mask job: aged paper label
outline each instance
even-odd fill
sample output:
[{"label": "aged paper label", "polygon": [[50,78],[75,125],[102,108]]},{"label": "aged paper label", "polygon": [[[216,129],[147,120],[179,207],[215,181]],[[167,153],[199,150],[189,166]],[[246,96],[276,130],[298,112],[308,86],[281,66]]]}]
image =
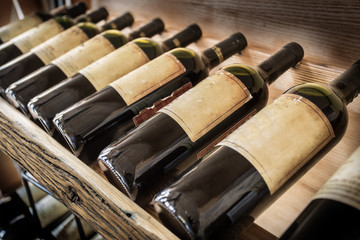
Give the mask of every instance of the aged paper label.
[{"label": "aged paper label", "polygon": [[329,199],[344,203],[353,207],[360,210],[360,146],[351,156],[336,172],[325,184],[317,193],[314,197],[314,199]]},{"label": "aged paper label", "polygon": [[202,81],[195,87],[187,92],[159,111],[173,118],[184,130],[193,142],[197,140],[226,118],[252,98],[251,94],[244,84],[236,77],[230,73],[222,70],[220,70],[215,74],[208,77]]},{"label": "aged paper label", "polygon": [[231,148],[243,155],[257,170],[263,178],[272,194],[280,187],[300,168],[331,140],[334,136],[334,131],[329,121],[323,112],[314,104],[310,101],[300,96],[293,94],[284,94],[267,106],[221,142],[217,145],[223,145]]},{"label": "aged paper label", "polygon": [[24,17],[24,19],[13,22],[6,25],[0,28],[0,38],[3,42],[7,42],[11,39],[32,28],[37,26],[42,23],[42,20],[34,14],[29,15]]},{"label": "aged paper label", "polygon": [[99,59],[116,49],[110,42],[109,40],[104,37],[100,34],[91,39],[87,41],[82,45],[78,46],[62,56],[51,62],[58,67],[64,72],[67,77],[69,77],[73,75],[83,68],[94,62]]},{"label": "aged paper label", "polygon": [[179,76],[186,71],[185,67],[182,64],[177,58],[170,53],[166,53],[144,65],[140,67],[136,70],[129,73],[112,83],[110,84],[120,95],[128,106],[133,103],[145,96],[154,91],[175,78]]},{"label": "aged paper label", "polygon": [[33,48],[58,34],[64,30],[62,26],[56,21],[53,19],[51,19],[27,31],[11,40],[11,44],[12,42],[22,53],[26,53],[28,52]]},{"label": "aged paper label", "polygon": [[81,74],[86,77],[95,88],[97,90],[99,90],[128,73],[137,68],[143,65],[149,61],[147,56],[138,45],[132,42],[130,42],[116,50],[104,57],[100,60],[93,63],[80,71]]},{"label": "aged paper label", "polygon": [[50,62],[71,50],[81,44],[88,40],[88,36],[79,28],[76,26],[74,26],[60,33],[56,36],[50,39],[38,46],[30,51],[35,54],[40,58],[45,65],[49,64]]}]

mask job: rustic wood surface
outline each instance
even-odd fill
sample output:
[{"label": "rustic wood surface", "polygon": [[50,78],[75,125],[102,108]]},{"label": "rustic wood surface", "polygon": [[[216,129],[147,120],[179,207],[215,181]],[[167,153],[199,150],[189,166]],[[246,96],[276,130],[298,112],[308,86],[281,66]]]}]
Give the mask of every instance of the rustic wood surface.
[{"label": "rustic wood surface", "polygon": [[[0,98],[0,150],[13,159],[26,170],[42,185],[67,207],[107,239],[179,239],[161,225],[157,219],[153,209],[149,207],[146,212],[107,182],[97,164],[88,166],[83,163],[36,125],[11,106],[4,100]],[[275,236],[253,223],[244,233],[236,233],[239,239],[256,240],[276,240]]]},{"label": "rustic wood surface", "polygon": [[116,15],[129,10],[134,14],[136,20],[149,19],[159,16],[163,19],[167,27],[181,28],[194,22],[200,24],[206,37],[213,37],[220,38],[233,32],[238,31],[242,32],[248,37],[250,47],[261,48],[266,52],[282,45],[289,41],[296,41],[303,45],[307,54],[307,58],[313,62],[325,66],[329,65],[343,67],[347,67],[349,63],[360,58],[360,19],[358,15],[360,8],[360,2],[352,0],[335,1],[331,0],[321,0],[317,1],[305,0],[300,1],[292,0],[270,0],[266,1],[260,0],[228,0],[224,1],[208,0],[170,0],[166,1],[156,0],[93,0],[93,7],[102,5],[108,6],[111,14]]},{"label": "rustic wood surface", "polygon": [[[246,1],[228,0],[224,1],[186,0],[177,1],[137,0],[130,1],[100,0],[93,0],[93,6],[108,6],[113,16],[129,10],[134,14],[136,22],[134,26],[155,17],[161,17],[165,22],[166,30],[163,34],[153,38],[162,40],[191,23],[198,23],[203,31],[203,38],[196,43],[189,46],[194,49],[203,50],[234,32],[239,31],[245,35],[248,41],[248,46],[241,55],[229,59],[221,65],[232,63],[242,63],[254,66],[258,64],[267,57],[288,42],[295,41],[302,45],[305,51],[305,57],[301,64],[295,69],[291,69],[270,86],[270,102],[290,87],[300,83],[313,82],[326,84],[335,78],[353,63],[360,58],[360,19],[357,15],[360,9],[360,2],[348,0],[342,1],[325,0],[313,1],[276,0],[264,1],[260,0]],[[360,144],[360,96],[348,105],[349,115],[349,123],[347,131],[341,142],[333,149],[298,182],[257,219],[256,223],[275,235],[280,236],[284,231],[309,202],[315,193]]]},{"label": "rustic wood surface", "polygon": [[42,130],[2,99],[0,99],[0,133],[1,150],[13,159],[25,169],[29,172],[59,200],[79,217],[83,219],[102,235],[109,239],[177,239],[173,234],[166,229],[156,220],[121,193],[106,181],[59,144]]},{"label": "rustic wood surface", "polygon": [[[347,0],[339,2],[322,0],[314,2],[306,1],[240,1],[230,0],[218,2],[201,0],[161,1],[135,0],[131,1],[109,0],[92,0],[93,8],[102,5],[108,8],[113,17],[131,9],[135,17],[134,28],[157,16],[162,17],[166,25],[166,32],[153,38],[160,41],[193,22],[197,22],[203,30],[203,39],[188,47],[201,51],[236,31],[242,31],[248,39],[248,48],[241,54],[227,60],[222,64],[239,63],[255,66],[287,42],[296,41],[305,48],[305,58],[295,69],[291,69],[270,86],[270,102],[291,86],[306,82],[328,83],[360,57],[360,19],[357,15],[360,9],[360,2]],[[83,164],[38,128],[0,99],[0,140],[2,149],[28,170],[43,184],[69,207],[107,238],[127,238],[131,236],[135,239],[153,238],[164,239],[172,239],[172,235],[147,213],[131,202],[91,169]],[[239,239],[257,240],[274,239],[272,235],[262,230],[262,228],[279,237],[311,199],[314,194],[323,184],[360,144],[360,97],[348,105],[349,115],[348,129],[342,141],[298,182],[256,220],[261,229],[255,225]],[[131,32],[129,27],[124,32]]]}]

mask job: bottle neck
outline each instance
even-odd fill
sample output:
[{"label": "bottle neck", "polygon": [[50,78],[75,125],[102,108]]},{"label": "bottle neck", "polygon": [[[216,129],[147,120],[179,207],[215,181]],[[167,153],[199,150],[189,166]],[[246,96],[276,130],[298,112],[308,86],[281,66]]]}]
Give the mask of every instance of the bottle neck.
[{"label": "bottle neck", "polygon": [[98,9],[89,13],[90,14],[86,14],[83,16],[81,16],[76,19],[77,22],[89,22],[96,23],[102,21],[100,20],[105,20],[108,16],[108,11],[103,7],[102,7]]},{"label": "bottle neck", "polygon": [[196,41],[202,36],[202,32],[200,28],[197,24],[193,24],[188,27],[182,31],[171,37],[162,42],[162,47],[164,51],[168,51],[175,48],[180,47],[185,47],[191,43]]},{"label": "bottle neck", "polygon": [[114,29],[121,30],[128,26],[132,25],[134,21],[134,19],[131,13],[129,12],[128,12],[106,23],[102,26],[102,30],[105,31],[105,30]]},{"label": "bottle neck", "polygon": [[79,2],[69,8],[66,8],[56,13],[55,16],[59,16],[66,15],[71,16],[69,17],[74,18],[80,15],[85,13],[87,9],[87,7],[84,2]]},{"label": "bottle neck", "polygon": [[294,66],[302,60],[304,53],[303,49],[298,43],[292,42],[282,47],[280,50],[258,65],[258,68],[260,73],[269,85],[274,82],[277,78],[290,68]]},{"label": "bottle neck", "polygon": [[225,60],[236,53],[240,53],[247,45],[247,42],[244,36],[240,33],[235,33],[228,38],[210,48],[206,49],[203,53],[202,56],[205,63],[209,68],[213,68],[218,65]]},{"label": "bottle neck", "polygon": [[329,83],[329,85],[347,104],[352,103],[353,99],[357,97],[360,91],[360,60],[356,62],[348,69],[335,79]]},{"label": "bottle neck", "polygon": [[130,41],[137,38],[142,37],[151,37],[157,34],[162,32],[164,29],[164,25],[163,21],[159,18],[155,18],[150,22],[145,25],[142,26],[138,29],[132,32],[128,35],[128,40]]}]

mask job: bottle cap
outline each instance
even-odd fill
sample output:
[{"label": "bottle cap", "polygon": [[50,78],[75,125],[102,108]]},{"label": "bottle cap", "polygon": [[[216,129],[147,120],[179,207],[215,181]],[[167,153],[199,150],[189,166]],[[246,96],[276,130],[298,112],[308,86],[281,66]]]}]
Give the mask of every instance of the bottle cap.
[{"label": "bottle cap", "polygon": [[258,65],[258,67],[264,75],[264,77],[268,84],[270,84],[275,81],[278,77],[290,68],[294,66],[301,61],[304,55],[304,51],[300,44],[295,42],[291,42],[283,46],[280,50]]},{"label": "bottle cap", "polygon": [[245,37],[242,33],[238,32],[231,35],[226,39],[213,46],[210,48],[206,49],[203,53],[203,55],[207,60],[211,68],[219,64],[228,58],[236,53],[240,53],[247,45],[247,41]]},{"label": "bottle cap", "polygon": [[229,37],[232,38],[236,40],[235,44],[239,45],[238,46],[238,51],[239,53],[244,49],[246,48],[248,43],[247,42],[246,38],[245,37],[242,33],[238,32],[233,34]]},{"label": "bottle cap", "polygon": [[287,48],[294,52],[295,55],[297,59],[297,62],[299,62],[303,59],[304,55],[304,51],[302,47],[302,46],[295,42],[292,42],[287,44],[283,47],[286,48]]},{"label": "bottle cap", "polygon": [[85,13],[87,9],[87,7],[85,3],[83,2],[79,2],[75,4],[74,5],[67,9],[65,9],[63,13],[61,12],[57,13],[56,16],[67,15],[71,17],[72,18],[74,18],[80,15]]},{"label": "bottle cap", "polygon": [[159,18],[155,18],[150,22],[145,25],[142,26],[138,29],[130,33],[128,39],[129,37],[129,41],[141,37],[151,37],[155,35],[156,34],[161,33],[164,29],[164,25],[163,21]]},{"label": "bottle cap", "polygon": [[185,47],[191,43],[197,41],[202,35],[202,31],[200,27],[196,24],[192,24],[186,28],[170,38],[165,40],[163,43],[163,45],[166,51],[170,50],[177,47]]},{"label": "bottle cap", "polygon": [[328,84],[331,86],[337,88],[337,92],[341,94],[342,98],[345,100],[346,104],[352,103],[353,99],[357,97],[360,91],[360,59],[357,61],[350,67],[335,79]]},{"label": "bottle cap", "polygon": [[96,23],[107,18],[109,14],[108,15],[108,11],[104,7],[100,7],[100,8],[89,13],[84,15],[85,16],[81,16],[76,19],[77,22],[89,22]]},{"label": "bottle cap", "polygon": [[126,12],[126,13],[106,23],[102,26],[102,29],[105,30],[114,29],[121,30],[133,24],[134,20],[133,16],[130,12]]}]

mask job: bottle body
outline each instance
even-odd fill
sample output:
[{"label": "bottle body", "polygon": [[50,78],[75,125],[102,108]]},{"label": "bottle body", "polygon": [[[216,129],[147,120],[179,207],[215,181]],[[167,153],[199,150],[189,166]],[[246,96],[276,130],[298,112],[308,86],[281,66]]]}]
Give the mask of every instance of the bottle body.
[{"label": "bottle body", "polygon": [[51,18],[51,14],[45,14],[40,15],[36,13],[32,13],[32,14],[26,16],[21,20],[15,21],[8,24],[0,28],[0,42],[1,44],[5,43],[9,41],[13,38],[40,24],[45,20],[45,21]]},{"label": "bottle body", "polygon": [[27,31],[18,36],[7,43],[0,45],[0,66],[23,54],[29,52],[33,48],[53,37],[75,24],[74,23],[73,20],[66,16],[61,17],[57,17],[49,20],[43,23],[38,26]]},{"label": "bottle body", "polygon": [[[171,92],[192,79],[197,79],[202,77],[207,69],[197,54],[190,50],[177,49],[175,54],[184,51],[184,58],[178,57],[169,52],[166,56],[164,54],[119,79],[125,84],[132,80],[143,78],[148,79],[152,82],[162,80],[165,76],[169,82],[167,83],[170,87],[156,89],[150,94],[136,95],[136,98],[129,98],[127,102],[114,87],[108,86],[99,91],[80,102],[61,112],[54,117],[54,124],[68,142],[75,154],[79,155],[85,143],[95,136],[104,131],[116,123],[127,125],[125,122],[132,123],[132,118],[136,115],[143,109],[151,106],[154,102],[171,94]],[[166,64],[166,61],[173,61],[169,64],[181,64],[179,69],[174,69],[177,71],[175,77],[168,77],[170,73],[160,71],[161,76],[156,75],[149,78],[149,74],[159,62]],[[139,92],[144,92],[140,89],[147,89],[140,86]],[[111,142],[104,143],[102,140],[104,147]],[[77,140],[72,137],[77,135]],[[76,124],[81,121],[84,124]],[[91,121],[88,120],[91,115]]]},{"label": "bottle body", "polygon": [[53,61],[48,65],[43,67],[10,85],[6,90],[7,98],[13,105],[21,109],[24,114],[30,117],[30,114],[27,108],[27,104],[31,98],[42,92],[50,87],[71,76],[84,67],[90,64],[113,51],[127,42],[126,38],[119,30],[107,30],[66,53]]},{"label": "bottle body", "polygon": [[99,31],[96,25],[91,23],[80,23],[66,30],[36,47],[29,52],[20,56],[4,65],[0,67],[0,91],[6,99],[5,90],[13,83],[40,68],[50,63],[56,58],[62,55],[96,35]]},{"label": "bottle body", "polygon": [[359,239],[360,235],[359,223],[360,219],[360,206],[359,202],[360,190],[359,184],[360,176],[360,148],[358,148],[350,157],[334,174],[315,195],[310,203],[294,221],[280,238],[281,240],[290,239],[294,240],[299,239]]},{"label": "bottle body", "polygon": [[[196,53],[192,50],[184,48],[176,48],[162,55],[115,81],[102,90],[94,94],[78,104],[76,104],[56,115],[53,121],[56,127],[63,136],[68,142],[73,152],[77,155],[79,155],[84,145],[97,135],[113,126],[117,128],[116,124],[120,118],[122,122],[130,116],[132,117],[136,115],[145,108],[153,105],[158,100],[168,96],[177,89],[181,87],[186,83],[190,82],[194,85],[206,77],[210,68],[215,66],[222,60],[242,50],[246,45],[246,38],[240,33],[236,33],[216,45],[212,48],[205,50],[201,56]],[[102,95],[104,99],[106,94],[118,95],[117,99],[121,99],[121,101],[111,100],[106,103],[107,111],[103,111],[102,102],[92,101]],[[98,114],[100,110],[102,117],[96,116],[96,120],[86,122],[80,121],[80,117],[84,119]],[[75,127],[76,122],[82,122],[85,124],[79,124]],[[106,142],[104,147],[111,142]],[[127,123],[132,121],[128,118]],[[81,111],[83,114],[76,114]],[[100,144],[105,144],[103,140]],[[76,139],[72,138],[76,135]]]},{"label": "bottle body", "polygon": [[66,15],[72,18],[76,17],[85,12],[87,8],[85,4],[80,2],[68,8],[61,7],[54,9],[49,13],[45,12],[35,12],[24,17],[23,19],[12,22],[0,28],[0,44],[5,43],[9,41],[15,37],[31,29],[48,20],[57,16],[61,16]]},{"label": "bottle body", "polygon": [[[161,109],[159,113],[138,127],[103,150],[99,157],[100,165],[111,183],[120,189],[132,199],[140,204],[146,204],[153,196],[157,189],[153,189],[157,182],[163,182],[164,178],[171,182],[178,178],[173,169],[191,154],[197,155],[208,145],[241,119],[249,117],[264,107],[268,98],[268,90],[266,82],[261,76],[257,69],[239,64],[235,64],[224,67],[217,73],[205,79],[195,87],[169,105]],[[219,98],[223,99],[219,105],[217,99]]]},{"label": "bottle body", "polygon": [[[346,130],[347,122],[347,112],[345,103],[330,87],[313,84],[304,84],[292,88],[271,104],[266,107],[219,144],[201,163],[176,183],[172,185],[157,196],[156,203],[160,218],[183,237],[190,238],[197,236],[203,238],[215,234],[216,229],[220,229],[237,221],[241,222],[246,228],[265,207],[273,201],[292,183],[303,174],[305,169],[312,165],[330,150],[341,138]],[[326,141],[320,140],[307,145],[307,138],[312,139],[309,133],[313,132],[313,125],[305,126],[312,121],[313,116],[318,116],[320,122],[325,120],[324,132],[328,131],[332,132]],[[303,108],[308,112],[316,110],[309,119],[305,120]],[[179,224],[174,224],[174,216],[186,219]],[[295,154],[295,160],[292,155],[293,149],[303,149]],[[166,206],[170,201],[174,211]],[[317,148],[319,142],[324,143]],[[294,169],[300,170],[296,174]],[[210,202],[212,198],[217,200]],[[206,209],[201,207],[207,205]],[[245,143],[244,138],[248,138]],[[254,149],[258,150],[255,154]],[[295,140],[293,136],[297,136]]]},{"label": "bottle body", "polygon": [[[77,74],[49,90],[35,97],[29,104],[28,108],[34,118],[39,119],[45,129],[47,129],[50,134],[54,132],[54,127],[51,120],[56,116],[54,115],[88,96],[105,87],[112,82],[130,72],[141,66],[162,53],[162,52],[159,46],[155,45],[146,52],[142,50],[136,42],[155,42],[149,39],[141,38],[129,43],[85,68],[80,70]],[[73,93],[69,97],[68,90]],[[53,102],[48,102],[49,98]],[[53,98],[57,98],[56,102]]]},{"label": "bottle body", "polygon": [[[172,43],[175,38],[180,45],[184,46],[190,42],[195,41],[201,36],[201,30],[194,24],[168,40],[165,40],[166,44],[162,45],[155,41],[148,38],[138,38],[128,43],[124,46],[111,53],[80,71],[74,76],[68,79],[63,83],[56,86],[50,90],[43,93],[37,96],[28,104],[28,108],[34,119],[39,119],[45,129],[52,135],[55,129],[52,120],[57,113],[72,105],[95,92],[100,90],[112,82],[159,56],[165,51],[174,47],[166,42]],[[189,33],[189,29],[196,29]],[[73,93],[70,96],[69,91]],[[129,34],[133,36],[135,34]],[[184,35],[178,36],[180,34]]]}]

